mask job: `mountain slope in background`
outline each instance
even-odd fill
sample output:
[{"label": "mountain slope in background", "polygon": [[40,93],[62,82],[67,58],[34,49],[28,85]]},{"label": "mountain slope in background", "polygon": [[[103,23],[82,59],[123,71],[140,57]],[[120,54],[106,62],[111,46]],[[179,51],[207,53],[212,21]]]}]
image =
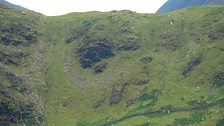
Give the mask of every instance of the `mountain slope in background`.
[{"label": "mountain slope in background", "polygon": [[176,10],[181,9],[188,7],[198,6],[207,5],[224,5],[224,0],[169,0],[161,7],[160,8],[157,12],[158,13],[167,12]]},{"label": "mountain slope in background", "polygon": [[21,11],[28,10],[28,9],[18,5],[16,5],[4,0],[0,0],[0,4],[2,4],[15,9]]},{"label": "mountain slope in background", "polygon": [[73,13],[62,16],[49,17],[30,11],[23,12],[8,8],[0,7],[0,105],[0,126],[7,126],[120,126],[181,126],[185,125],[196,126],[222,126],[224,121],[224,43],[224,6],[202,7],[187,9],[175,12],[156,15],[150,14],[139,14],[129,11],[116,11],[105,13],[96,12],[80,13]]}]

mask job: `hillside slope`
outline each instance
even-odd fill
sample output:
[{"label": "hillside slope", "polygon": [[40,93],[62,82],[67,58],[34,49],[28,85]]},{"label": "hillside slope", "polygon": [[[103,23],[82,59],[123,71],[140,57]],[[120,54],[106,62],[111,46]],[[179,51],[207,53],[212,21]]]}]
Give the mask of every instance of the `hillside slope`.
[{"label": "hillside slope", "polygon": [[158,13],[173,11],[180,9],[182,9],[188,7],[198,6],[207,5],[224,5],[224,1],[222,0],[168,0],[162,7],[161,6],[157,12]]},{"label": "hillside slope", "polygon": [[5,5],[9,7],[13,8],[17,10],[22,11],[29,10],[21,6],[13,4],[9,2],[4,0],[0,0],[0,5],[3,4],[1,5]]},{"label": "hillside slope", "polygon": [[36,126],[144,126],[152,125],[157,126],[179,126],[183,125],[200,126],[222,126],[224,119],[224,94],[224,46],[223,42],[224,36],[224,7],[203,7],[187,9],[167,14],[154,15],[150,14],[139,14],[129,11],[116,11],[105,13],[96,12],[80,13],[73,13],[62,16],[48,17],[28,11],[24,13],[11,9],[0,8],[0,49],[0,125],[7,126],[31,125]]}]

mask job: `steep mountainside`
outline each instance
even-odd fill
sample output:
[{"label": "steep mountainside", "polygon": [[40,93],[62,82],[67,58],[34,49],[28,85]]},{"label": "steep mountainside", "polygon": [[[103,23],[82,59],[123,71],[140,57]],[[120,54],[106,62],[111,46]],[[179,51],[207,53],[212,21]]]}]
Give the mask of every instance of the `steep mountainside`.
[{"label": "steep mountainside", "polygon": [[13,4],[9,2],[4,0],[0,0],[0,5],[3,4],[1,5],[5,5],[9,7],[13,8],[17,10],[24,11],[25,10],[29,10],[21,6]]},{"label": "steep mountainside", "polygon": [[188,7],[198,6],[207,5],[224,5],[224,0],[169,0],[156,12],[158,13],[167,12],[176,10],[181,9]]},{"label": "steep mountainside", "polygon": [[187,9],[166,14],[139,14],[129,11],[116,11],[105,13],[96,12],[80,13],[72,13],[64,16],[48,17],[29,11],[25,13],[11,9],[0,7],[0,126],[7,126],[120,126],[180,126],[184,125],[199,126],[222,126],[224,121],[224,42],[224,6],[202,7]]}]

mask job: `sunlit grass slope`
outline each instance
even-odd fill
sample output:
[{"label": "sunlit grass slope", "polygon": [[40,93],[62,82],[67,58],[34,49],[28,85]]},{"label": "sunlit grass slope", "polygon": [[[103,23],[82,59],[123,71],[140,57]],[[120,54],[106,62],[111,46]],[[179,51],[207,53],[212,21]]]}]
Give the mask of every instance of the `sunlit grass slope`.
[{"label": "sunlit grass slope", "polygon": [[[201,126],[222,126],[224,119],[224,94],[224,15],[224,7],[209,7],[190,8],[170,13],[158,14],[139,14],[129,11],[116,11],[104,13],[99,12],[77,13],[73,13],[62,16],[51,17],[30,13],[24,14],[39,18],[36,25],[30,25],[39,32],[27,31],[36,38],[30,45],[23,44],[31,41],[22,35],[15,34],[16,37],[23,40],[20,45],[14,45],[12,39],[8,44],[4,44],[0,38],[1,47],[6,49],[0,53],[0,56],[5,56],[8,48],[20,48],[29,54],[17,65],[7,62],[0,57],[1,65],[7,67],[7,69],[18,75],[24,70],[26,76],[25,81],[29,82],[35,95],[28,93],[23,96],[32,97],[38,96],[39,102],[34,103],[41,106],[43,113],[37,113],[32,121],[26,121],[26,116],[21,116],[22,120],[16,122],[4,119],[5,115],[0,115],[0,120],[8,121],[10,125],[19,124],[53,126],[169,126],[180,126],[184,125]],[[0,74],[3,74],[0,79],[7,83],[11,83],[9,78],[5,77],[5,69],[3,69]],[[17,13],[11,10],[3,10],[10,15]],[[16,57],[10,57],[13,61],[17,61]],[[34,106],[33,110],[41,110]],[[28,20],[23,22],[29,25]],[[1,35],[6,34],[3,30]],[[6,96],[0,95],[1,99]],[[2,30],[4,25],[0,24]],[[29,99],[20,102],[29,101]]]}]

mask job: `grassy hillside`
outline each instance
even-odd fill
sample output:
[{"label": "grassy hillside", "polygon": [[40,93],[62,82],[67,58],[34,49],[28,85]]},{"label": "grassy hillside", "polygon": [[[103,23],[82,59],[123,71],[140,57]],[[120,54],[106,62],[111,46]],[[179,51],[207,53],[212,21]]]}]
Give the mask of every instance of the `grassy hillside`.
[{"label": "grassy hillside", "polygon": [[[96,12],[80,13],[73,13],[56,17],[48,17],[31,12],[23,13],[10,9],[1,8],[0,39],[0,75],[1,82],[0,99],[0,125],[17,125],[68,126],[157,126],[178,126],[185,125],[200,126],[222,126],[224,119],[223,109],[224,101],[224,46],[223,42],[224,36],[224,7],[204,7],[187,9],[170,13],[156,15],[150,14],[139,14],[129,11],[116,11],[105,13]],[[6,90],[10,90],[12,97],[8,97]],[[29,89],[21,90],[25,87]]]}]

